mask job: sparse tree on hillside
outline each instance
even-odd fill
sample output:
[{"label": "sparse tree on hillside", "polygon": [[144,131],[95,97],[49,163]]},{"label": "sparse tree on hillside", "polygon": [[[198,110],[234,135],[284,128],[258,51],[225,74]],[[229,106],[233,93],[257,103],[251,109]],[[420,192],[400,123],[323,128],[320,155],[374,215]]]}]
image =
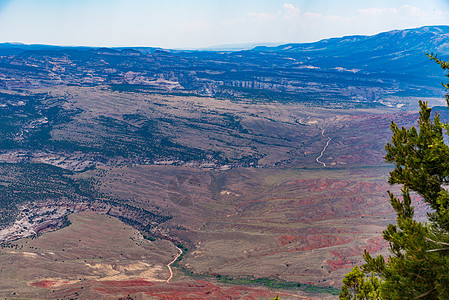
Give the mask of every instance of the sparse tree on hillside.
[{"label": "sparse tree on hillside", "polygon": [[[444,142],[448,135],[449,125],[441,122],[438,113],[431,119],[431,108],[427,107],[427,103],[420,101],[420,114],[418,128],[400,128],[392,122],[391,127],[393,133],[392,142],[386,145],[386,161],[395,164],[395,169],[390,173],[389,184],[403,184],[402,197],[399,198],[389,192],[390,202],[397,214],[396,224],[389,224],[382,237],[389,242],[391,255],[386,259],[380,255],[374,259],[366,250],[364,257],[366,263],[363,267],[363,271],[376,273],[382,281],[375,289],[378,293],[372,297],[357,297],[363,291],[359,283],[368,281],[366,276],[355,269],[346,275],[343,281],[344,285],[340,294],[340,299],[449,299],[449,193],[447,189],[449,182],[449,146]],[[414,208],[411,204],[411,192],[418,194],[429,205],[432,210],[428,215],[428,222],[422,223],[414,219]],[[428,56],[436,62],[445,70],[449,69],[449,64],[433,55]],[[449,84],[442,84],[448,90]],[[449,107],[449,93],[446,98]]]}]

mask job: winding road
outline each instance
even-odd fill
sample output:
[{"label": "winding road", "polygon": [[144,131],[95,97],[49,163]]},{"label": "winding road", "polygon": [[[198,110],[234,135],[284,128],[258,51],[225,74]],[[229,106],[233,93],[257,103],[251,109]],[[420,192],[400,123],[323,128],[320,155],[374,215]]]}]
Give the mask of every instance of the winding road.
[{"label": "winding road", "polygon": [[176,262],[177,259],[181,256],[183,252],[180,248],[176,247],[177,248],[179,252],[169,264],[167,264],[167,268],[169,269],[170,275],[168,279],[167,278],[166,282],[169,283],[173,276],[173,272],[171,266],[172,264]]},{"label": "winding road", "polygon": [[[325,168],[326,166],[326,164],[324,162],[320,161],[320,157],[321,159],[322,157],[331,140],[331,139],[332,138],[328,137],[327,136],[328,140],[326,144],[321,152],[321,153],[316,159],[317,163],[319,163],[323,165]],[[325,137],[327,137],[324,134],[325,130],[324,128],[322,131],[322,136]]]},{"label": "winding road", "polygon": [[[176,261],[183,253],[182,249],[176,247],[179,252],[173,259],[168,265],[167,263],[167,268],[169,269],[170,275],[166,281],[168,284],[173,277],[173,269],[172,271],[171,265],[176,262]],[[324,154],[331,140],[331,138],[327,136],[328,140],[326,143],[326,144],[320,154],[316,159],[317,163],[319,163],[326,167],[326,163],[325,163],[319,160],[321,159]],[[322,136],[325,137],[327,137],[323,134],[325,133],[325,129],[323,129],[322,132]]]}]

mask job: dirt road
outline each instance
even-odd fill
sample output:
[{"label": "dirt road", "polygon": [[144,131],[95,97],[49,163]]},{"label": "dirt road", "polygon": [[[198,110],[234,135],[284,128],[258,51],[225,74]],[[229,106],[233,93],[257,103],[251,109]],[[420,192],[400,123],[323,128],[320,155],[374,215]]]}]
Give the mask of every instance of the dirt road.
[{"label": "dirt road", "polygon": [[180,248],[176,247],[177,248],[179,252],[169,264],[167,264],[168,270],[169,268],[170,275],[168,279],[167,278],[166,282],[169,283],[173,276],[173,272],[171,266],[172,264],[176,262],[177,259],[181,256],[183,252]]}]

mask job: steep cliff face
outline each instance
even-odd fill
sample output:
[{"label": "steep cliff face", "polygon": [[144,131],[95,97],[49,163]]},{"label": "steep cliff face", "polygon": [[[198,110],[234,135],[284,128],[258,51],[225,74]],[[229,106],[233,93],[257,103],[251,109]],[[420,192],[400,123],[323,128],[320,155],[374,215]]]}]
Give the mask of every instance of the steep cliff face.
[{"label": "steep cliff face", "polygon": [[448,26],[439,26],[388,32],[372,36],[356,36],[331,39],[309,44],[292,44],[275,47],[257,47],[253,50],[236,52],[215,52],[199,51],[189,52],[148,49],[69,48],[44,46],[34,46],[0,45],[0,87],[7,89],[40,87],[63,84],[96,85],[141,85],[158,92],[186,92],[209,96],[238,98],[242,96],[253,97],[264,91],[273,92],[270,96],[273,100],[308,102],[313,103],[315,99],[327,99],[331,102],[359,102],[373,103],[387,96],[411,91],[430,96],[441,95],[436,88],[441,73],[435,65],[426,63],[426,52],[438,53],[443,56],[449,53]]}]

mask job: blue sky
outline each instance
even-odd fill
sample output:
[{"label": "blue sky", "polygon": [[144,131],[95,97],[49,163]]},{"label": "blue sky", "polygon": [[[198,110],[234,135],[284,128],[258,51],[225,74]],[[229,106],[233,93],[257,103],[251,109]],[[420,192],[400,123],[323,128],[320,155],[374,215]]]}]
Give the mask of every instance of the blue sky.
[{"label": "blue sky", "polygon": [[449,0],[287,0],[161,0],[157,1],[149,0],[0,0],[0,42],[15,42],[63,45],[104,46],[156,46],[168,48],[198,48],[216,45],[248,43],[281,42],[311,42],[326,38],[357,34],[373,34],[388,30],[418,27],[426,25],[449,25]]}]

